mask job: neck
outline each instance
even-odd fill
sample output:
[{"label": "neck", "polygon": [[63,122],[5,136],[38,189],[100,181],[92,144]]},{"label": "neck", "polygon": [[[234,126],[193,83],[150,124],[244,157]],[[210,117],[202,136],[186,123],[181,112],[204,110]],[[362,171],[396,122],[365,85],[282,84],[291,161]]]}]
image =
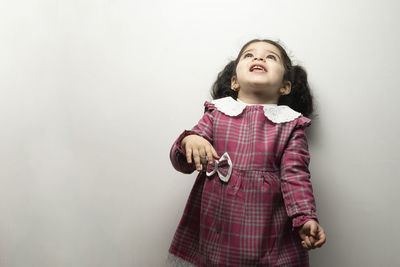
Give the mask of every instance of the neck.
[{"label": "neck", "polygon": [[241,91],[239,91],[238,95],[238,99],[248,104],[278,104],[278,101],[279,97],[270,99],[272,98],[271,97],[262,95],[252,94],[241,94]]}]

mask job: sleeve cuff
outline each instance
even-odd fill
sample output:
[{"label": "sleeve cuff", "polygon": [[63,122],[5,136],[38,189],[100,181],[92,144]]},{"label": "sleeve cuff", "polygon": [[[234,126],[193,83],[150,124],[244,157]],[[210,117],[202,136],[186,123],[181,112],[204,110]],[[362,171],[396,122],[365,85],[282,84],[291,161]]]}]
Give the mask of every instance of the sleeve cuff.
[{"label": "sleeve cuff", "polygon": [[293,231],[297,231],[308,221],[313,220],[319,223],[319,221],[317,217],[315,216],[308,217],[304,216],[298,216],[292,220],[292,229]]}]

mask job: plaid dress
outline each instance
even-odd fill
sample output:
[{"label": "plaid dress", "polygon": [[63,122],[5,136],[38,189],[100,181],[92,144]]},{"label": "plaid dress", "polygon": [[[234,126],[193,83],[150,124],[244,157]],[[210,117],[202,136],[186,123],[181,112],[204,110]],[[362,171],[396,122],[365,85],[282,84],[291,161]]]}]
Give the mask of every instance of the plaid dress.
[{"label": "plaid dress", "polygon": [[[232,172],[228,183],[220,180],[217,173],[209,176],[203,171],[198,174],[186,205],[169,250],[169,257],[178,259],[182,262],[199,266],[309,266],[308,253],[302,246],[297,230],[308,220],[318,221],[308,166],[310,159],[305,131],[305,127],[311,124],[310,118],[299,115],[285,122],[277,123],[268,118],[263,105],[231,106],[228,113],[221,102],[238,102],[231,97],[205,102],[205,114],[192,129],[184,131],[173,144],[170,153],[170,159],[175,169],[184,173],[192,173],[196,169],[194,163],[187,164],[185,152],[180,145],[181,139],[190,134],[197,134],[208,140],[220,156],[227,151],[232,162]],[[279,108],[291,109],[286,106],[274,106],[270,115]]]}]

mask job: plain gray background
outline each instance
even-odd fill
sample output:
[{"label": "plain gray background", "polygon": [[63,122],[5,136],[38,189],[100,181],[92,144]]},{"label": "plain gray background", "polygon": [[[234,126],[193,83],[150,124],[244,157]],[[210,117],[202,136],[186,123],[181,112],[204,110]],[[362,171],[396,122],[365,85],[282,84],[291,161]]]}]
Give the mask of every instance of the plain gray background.
[{"label": "plain gray background", "polygon": [[317,1],[209,1],[35,0],[0,0],[0,267],[48,267],[95,266],[116,267],[139,266],[163,266],[169,245],[180,219],[196,174],[186,175],[176,172],[169,161],[169,150],[173,142],[184,129],[189,129],[202,117],[204,100],[210,100],[209,90],[219,71],[236,56],[243,44],[253,38],[269,38],[282,41],[295,62],[306,67],[314,93],[318,116],[309,130],[312,178],[320,221],[327,234],[327,244],[310,253],[312,266],[335,267],[400,266],[398,197],[400,170],[399,142],[400,128],[398,123],[400,39],[399,28],[400,2],[395,0]]}]

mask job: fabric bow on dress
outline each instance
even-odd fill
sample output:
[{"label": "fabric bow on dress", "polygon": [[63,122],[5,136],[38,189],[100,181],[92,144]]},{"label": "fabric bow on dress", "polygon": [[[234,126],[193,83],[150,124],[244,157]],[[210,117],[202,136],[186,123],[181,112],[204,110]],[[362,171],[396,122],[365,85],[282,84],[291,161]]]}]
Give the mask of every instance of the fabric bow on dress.
[{"label": "fabric bow on dress", "polygon": [[[232,162],[227,152],[225,152],[221,157],[219,160],[216,160],[212,163],[207,165],[207,173],[206,171],[207,176],[210,176],[217,172],[220,179],[224,182],[228,182],[230,178],[232,171]],[[208,170],[212,169],[211,170],[211,171]]]}]

